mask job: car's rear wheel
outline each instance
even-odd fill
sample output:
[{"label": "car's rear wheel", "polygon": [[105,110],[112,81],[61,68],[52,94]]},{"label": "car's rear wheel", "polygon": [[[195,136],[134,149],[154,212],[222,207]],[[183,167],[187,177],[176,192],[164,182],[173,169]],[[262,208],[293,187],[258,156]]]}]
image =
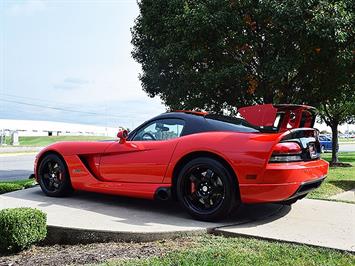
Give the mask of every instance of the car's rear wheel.
[{"label": "car's rear wheel", "polygon": [[208,221],[214,221],[222,219],[228,216],[232,210],[239,202],[238,189],[236,183],[233,179],[234,177],[223,164],[216,160],[206,157],[201,157],[192,160],[183,167],[180,172],[177,180],[176,189],[178,200],[187,211],[191,215],[196,219]]},{"label": "car's rear wheel", "polygon": [[54,154],[47,154],[41,161],[39,167],[38,174],[39,184],[43,192],[48,196],[59,197],[68,195],[69,193],[73,191],[70,180],[69,174],[66,166],[62,159],[58,155]]}]

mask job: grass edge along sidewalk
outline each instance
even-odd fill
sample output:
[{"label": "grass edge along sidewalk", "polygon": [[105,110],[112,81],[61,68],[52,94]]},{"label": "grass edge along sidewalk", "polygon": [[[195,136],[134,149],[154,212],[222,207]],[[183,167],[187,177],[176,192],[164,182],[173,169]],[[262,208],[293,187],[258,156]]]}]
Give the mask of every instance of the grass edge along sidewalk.
[{"label": "grass edge along sidewalk", "polygon": [[[329,172],[327,177],[321,186],[309,194],[307,197],[313,199],[331,200],[330,197],[337,194],[350,190],[355,188],[355,152],[339,152],[339,161],[352,164],[352,167],[330,167]],[[322,154],[322,158],[328,161],[332,158],[330,153],[326,153]]]}]

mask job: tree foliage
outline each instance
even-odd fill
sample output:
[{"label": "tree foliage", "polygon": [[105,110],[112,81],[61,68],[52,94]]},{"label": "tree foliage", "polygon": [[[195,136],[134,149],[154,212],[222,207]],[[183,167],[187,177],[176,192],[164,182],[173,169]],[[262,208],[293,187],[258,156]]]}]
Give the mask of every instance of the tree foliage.
[{"label": "tree foliage", "polygon": [[133,56],[142,66],[143,72],[140,77],[143,88],[151,97],[159,96],[170,109],[200,109],[218,112],[226,110],[234,112],[236,107],[258,103],[305,103],[319,108],[321,117],[333,130],[333,162],[337,162],[336,151],[338,125],[354,119],[355,92],[354,83],[354,54],[355,2],[351,0],[267,0],[143,0],[139,2],[140,13],[132,30]]},{"label": "tree foliage", "polygon": [[326,0],[300,0],[286,1],[270,0],[266,1],[254,0],[239,1],[235,0],[144,0],[139,3],[140,13],[132,30],[133,56],[142,66],[143,72],[140,77],[143,88],[151,97],[159,96],[167,106],[173,109],[187,108],[192,109],[196,108],[220,112],[227,109],[232,110],[237,106],[256,103],[280,102],[318,104],[338,95],[337,90],[349,87],[353,73],[354,3],[349,0],[334,1]]}]

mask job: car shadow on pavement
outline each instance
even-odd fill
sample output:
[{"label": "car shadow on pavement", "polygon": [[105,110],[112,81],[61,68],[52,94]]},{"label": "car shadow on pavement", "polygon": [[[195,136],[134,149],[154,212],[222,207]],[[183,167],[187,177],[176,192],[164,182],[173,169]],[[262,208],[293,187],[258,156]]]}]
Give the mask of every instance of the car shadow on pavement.
[{"label": "car shadow on pavement", "polygon": [[271,217],[275,217],[280,218],[288,213],[291,207],[279,204],[267,204],[243,205],[229,218],[216,223],[198,221],[189,216],[178,203],[172,200],[166,201],[158,201],[132,198],[94,193],[78,191],[69,197],[61,198],[48,197],[44,195],[38,185],[37,187],[24,191],[5,194],[9,199],[10,197],[35,202],[34,206],[43,209],[58,206],[70,208],[67,215],[72,215],[73,211],[82,211],[109,216],[111,220],[121,223],[139,226],[152,226],[152,224],[157,224],[186,227],[200,227],[213,228],[220,226],[242,224],[258,220],[258,221],[267,220]]}]

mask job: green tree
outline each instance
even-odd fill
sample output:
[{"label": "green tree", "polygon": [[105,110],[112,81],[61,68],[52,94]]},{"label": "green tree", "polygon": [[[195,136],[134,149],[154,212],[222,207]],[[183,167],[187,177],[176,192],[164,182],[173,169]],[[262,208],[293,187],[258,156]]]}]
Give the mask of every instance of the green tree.
[{"label": "green tree", "polygon": [[315,53],[306,53],[311,50],[304,49],[304,73],[307,73],[307,78],[311,88],[309,92],[303,88],[303,102],[309,103],[318,107],[321,120],[327,124],[332,130],[332,157],[331,164],[336,165],[338,162],[337,150],[338,144],[338,126],[344,123],[351,123],[355,121],[355,103],[354,72],[354,54],[355,50],[354,43],[354,2],[345,0],[339,1],[330,1],[319,1],[319,5],[315,9],[309,10],[312,19],[305,22],[305,28],[307,33],[307,37],[304,41],[308,43],[308,47],[314,47]]},{"label": "green tree", "polygon": [[[219,112],[226,110],[234,112],[236,107],[258,103],[304,103],[319,107],[330,106],[334,103],[340,104],[343,96],[349,100],[354,92],[353,78],[354,68],[354,3],[350,0],[289,0],[285,1],[273,0],[264,1],[256,0],[143,0],[139,2],[140,13],[132,30],[133,57],[141,64],[143,72],[140,77],[143,89],[151,97],[159,96],[170,109],[201,109]],[[322,118],[328,117],[326,112],[322,112]]]},{"label": "green tree", "polygon": [[325,122],[332,130],[332,156],[331,165],[337,165],[338,161],[337,147],[339,147],[338,142],[338,126],[344,123],[355,123],[355,98],[349,100],[346,95],[342,95],[326,102],[322,102],[322,103],[319,109],[320,111],[320,116],[321,120]]}]

